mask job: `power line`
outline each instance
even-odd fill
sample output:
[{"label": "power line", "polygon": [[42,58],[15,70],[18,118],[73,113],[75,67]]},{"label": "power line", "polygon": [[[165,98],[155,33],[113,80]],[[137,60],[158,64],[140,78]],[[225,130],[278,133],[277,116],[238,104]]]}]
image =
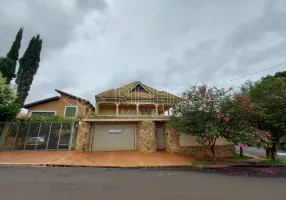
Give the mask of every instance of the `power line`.
[{"label": "power line", "polygon": [[262,70],[254,72],[254,73],[249,74],[236,78],[223,82],[221,83],[225,83],[240,79],[245,77],[253,75],[267,70],[280,66],[286,64],[286,62],[284,62],[279,64],[278,64]]}]

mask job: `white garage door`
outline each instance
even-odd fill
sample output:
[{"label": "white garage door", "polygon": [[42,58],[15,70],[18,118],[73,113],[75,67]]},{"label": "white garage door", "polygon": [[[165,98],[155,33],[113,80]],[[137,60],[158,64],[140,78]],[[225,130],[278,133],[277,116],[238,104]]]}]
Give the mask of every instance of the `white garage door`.
[{"label": "white garage door", "polygon": [[92,151],[110,151],[129,150],[134,150],[136,149],[135,145],[135,141],[136,125],[134,124],[114,124],[112,125],[95,125],[94,128],[93,136]]}]

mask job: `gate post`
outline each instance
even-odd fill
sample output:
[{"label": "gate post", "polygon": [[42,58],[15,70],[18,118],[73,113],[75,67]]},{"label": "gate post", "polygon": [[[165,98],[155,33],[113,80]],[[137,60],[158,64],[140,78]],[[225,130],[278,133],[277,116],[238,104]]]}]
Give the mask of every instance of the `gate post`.
[{"label": "gate post", "polygon": [[71,133],[69,143],[69,147],[68,148],[70,152],[72,149],[72,145],[74,133],[74,122],[72,122],[71,125]]},{"label": "gate post", "polygon": [[75,150],[79,152],[88,152],[90,147],[91,133],[92,135],[91,130],[92,124],[88,122],[79,122],[77,134],[76,141],[76,145]]},{"label": "gate post", "polygon": [[53,123],[51,122],[49,130],[48,138],[46,146],[46,151],[48,148],[50,137],[52,126]]},{"label": "gate post", "polygon": [[27,134],[25,140],[24,146],[24,150],[25,150],[28,137],[30,131],[31,123],[30,121]]}]

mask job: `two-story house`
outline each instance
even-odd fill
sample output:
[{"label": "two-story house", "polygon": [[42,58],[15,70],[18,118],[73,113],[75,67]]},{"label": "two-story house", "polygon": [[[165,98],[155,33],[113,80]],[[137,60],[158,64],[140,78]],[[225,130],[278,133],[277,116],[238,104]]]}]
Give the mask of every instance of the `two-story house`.
[{"label": "two-story house", "polygon": [[[118,88],[108,90],[99,94],[95,95],[96,103],[95,108],[96,118],[85,119],[80,124],[78,129],[76,145],[76,150],[81,152],[104,151],[136,150],[147,153],[155,152],[163,149],[169,152],[193,156],[202,156],[211,155],[208,146],[203,146],[197,143],[196,137],[178,134],[178,132],[168,125],[168,114],[171,108],[180,98],[174,95],[164,91],[159,91],[140,82],[136,81]],[[225,140],[218,141],[217,156],[230,156],[235,154],[234,145],[229,143]]]}]

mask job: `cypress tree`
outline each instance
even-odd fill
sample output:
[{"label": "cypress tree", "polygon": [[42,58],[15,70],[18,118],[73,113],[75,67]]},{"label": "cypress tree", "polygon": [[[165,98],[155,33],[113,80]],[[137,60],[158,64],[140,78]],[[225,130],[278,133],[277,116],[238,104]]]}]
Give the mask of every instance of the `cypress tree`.
[{"label": "cypress tree", "polygon": [[5,78],[7,84],[9,84],[11,81],[15,76],[15,63],[12,59],[5,57],[7,58],[1,57],[0,60],[0,71],[2,74],[3,78]]},{"label": "cypress tree", "polygon": [[5,79],[6,79],[6,83],[9,84],[14,77],[15,79],[15,74],[17,62],[19,55],[19,51],[21,46],[21,42],[23,34],[23,28],[21,27],[17,34],[15,39],[11,47],[9,52],[7,54],[6,58],[0,58],[0,71]]},{"label": "cypress tree", "polygon": [[17,94],[18,98],[17,101],[22,107],[28,95],[34,77],[39,67],[41,50],[42,48],[42,40],[38,34],[37,36],[32,38],[29,43],[28,47],[25,52],[22,58],[20,58],[19,62],[20,64],[19,69],[17,73],[16,81],[15,81],[18,86],[17,90]]},{"label": "cypress tree", "polygon": [[7,57],[11,59],[16,62],[17,62],[19,55],[19,51],[21,46],[21,42],[23,34],[23,28],[21,27],[17,34],[15,39],[12,45],[10,50],[7,54]]}]

